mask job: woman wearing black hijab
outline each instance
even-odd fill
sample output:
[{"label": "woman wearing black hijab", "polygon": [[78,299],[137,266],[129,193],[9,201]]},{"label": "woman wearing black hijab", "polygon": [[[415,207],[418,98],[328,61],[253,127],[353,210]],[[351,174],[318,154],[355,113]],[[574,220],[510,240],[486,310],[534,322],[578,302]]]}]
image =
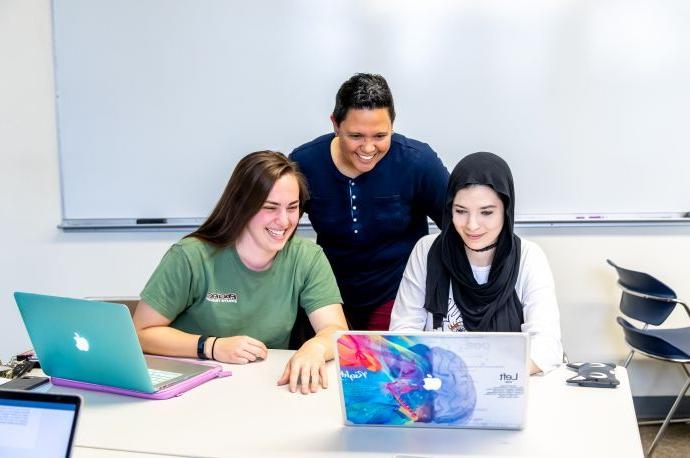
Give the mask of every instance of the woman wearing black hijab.
[{"label": "woman wearing black hijab", "polygon": [[547,371],[557,366],[562,358],[559,315],[553,279],[546,257],[536,244],[520,238],[513,232],[515,199],[512,175],[508,164],[496,154],[482,152],[468,155],[458,163],[451,175],[447,190],[441,233],[424,237],[416,245],[409,259],[395,302],[391,318],[390,330],[401,331],[421,330],[525,332],[530,333],[531,373]]}]

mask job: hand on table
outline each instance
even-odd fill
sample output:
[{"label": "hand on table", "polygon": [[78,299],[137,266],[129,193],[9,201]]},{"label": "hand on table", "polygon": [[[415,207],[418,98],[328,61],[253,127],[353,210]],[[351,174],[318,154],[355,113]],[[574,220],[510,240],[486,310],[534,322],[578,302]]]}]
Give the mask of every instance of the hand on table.
[{"label": "hand on table", "polygon": [[246,364],[257,360],[258,358],[265,359],[267,355],[267,347],[260,341],[248,336],[236,336],[230,337],[218,338],[213,349],[213,355],[211,355],[211,350],[207,351],[207,356],[213,356],[215,360],[222,362],[238,364]]},{"label": "hand on table", "polygon": [[320,386],[327,388],[328,383],[325,357],[326,349],[315,337],[305,343],[292,357],[288,362],[282,375],[278,381],[278,385],[283,385],[288,384],[290,392],[296,392],[298,383],[301,383],[301,393],[305,394],[317,392]]},{"label": "hand on table", "polygon": [[529,364],[530,375],[534,375],[542,372],[542,369],[537,366],[534,361],[530,359]]}]

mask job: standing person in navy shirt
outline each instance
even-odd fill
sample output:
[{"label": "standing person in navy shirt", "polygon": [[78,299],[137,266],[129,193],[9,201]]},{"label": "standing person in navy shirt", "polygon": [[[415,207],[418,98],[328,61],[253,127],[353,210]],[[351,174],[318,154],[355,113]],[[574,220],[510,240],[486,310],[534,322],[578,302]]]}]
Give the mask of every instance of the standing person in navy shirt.
[{"label": "standing person in navy shirt", "polygon": [[339,89],[331,119],[335,133],[323,135],[295,149],[289,158],[298,163],[307,180],[311,197],[305,208],[318,239],[333,269],[343,298],[346,317],[354,329],[388,330],[391,310],[408,258],[417,240],[428,233],[428,216],[440,227],[449,172],[429,145],[392,132],[395,113],[392,95],[385,79],[379,75],[359,73],[351,77]]}]

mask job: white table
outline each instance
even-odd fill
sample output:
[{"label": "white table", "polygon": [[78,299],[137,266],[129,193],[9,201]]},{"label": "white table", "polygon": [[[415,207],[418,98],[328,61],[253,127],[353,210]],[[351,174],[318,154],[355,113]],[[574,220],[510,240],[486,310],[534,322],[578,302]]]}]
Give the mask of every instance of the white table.
[{"label": "white table", "polygon": [[286,387],[277,387],[276,382],[292,351],[271,350],[266,361],[242,366],[227,365],[233,372],[233,376],[208,382],[172,400],[154,401],[52,386],[49,391],[60,393],[79,393],[85,399],[75,444],[75,458],[119,458],[127,455],[115,451],[209,457],[236,456],[329,456],[390,457],[410,455],[419,456],[602,456],[615,450],[615,456],[643,457],[626,370],[620,367],[615,371],[622,384],[616,389],[574,387],[564,384],[572,372],[563,367],[543,377],[531,376],[526,427],[523,431],[354,427],[343,427],[334,363],[329,363],[331,388],[307,395],[289,393]]},{"label": "white table", "polygon": [[155,454],[131,452],[120,451],[101,449],[81,447],[74,447],[72,453],[72,458],[157,458],[166,457],[170,455]]}]

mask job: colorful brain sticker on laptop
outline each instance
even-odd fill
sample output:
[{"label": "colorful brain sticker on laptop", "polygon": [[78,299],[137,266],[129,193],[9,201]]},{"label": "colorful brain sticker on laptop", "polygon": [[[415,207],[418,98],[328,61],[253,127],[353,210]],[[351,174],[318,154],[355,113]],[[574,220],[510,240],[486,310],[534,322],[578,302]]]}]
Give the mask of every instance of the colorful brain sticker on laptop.
[{"label": "colorful brain sticker on laptop", "polygon": [[343,391],[347,420],[353,424],[400,425],[419,423],[446,425],[462,425],[472,417],[476,403],[476,392],[475,385],[462,358],[451,351],[437,347],[430,347],[421,343],[413,336],[355,335],[344,335],[338,339],[338,348]]}]

